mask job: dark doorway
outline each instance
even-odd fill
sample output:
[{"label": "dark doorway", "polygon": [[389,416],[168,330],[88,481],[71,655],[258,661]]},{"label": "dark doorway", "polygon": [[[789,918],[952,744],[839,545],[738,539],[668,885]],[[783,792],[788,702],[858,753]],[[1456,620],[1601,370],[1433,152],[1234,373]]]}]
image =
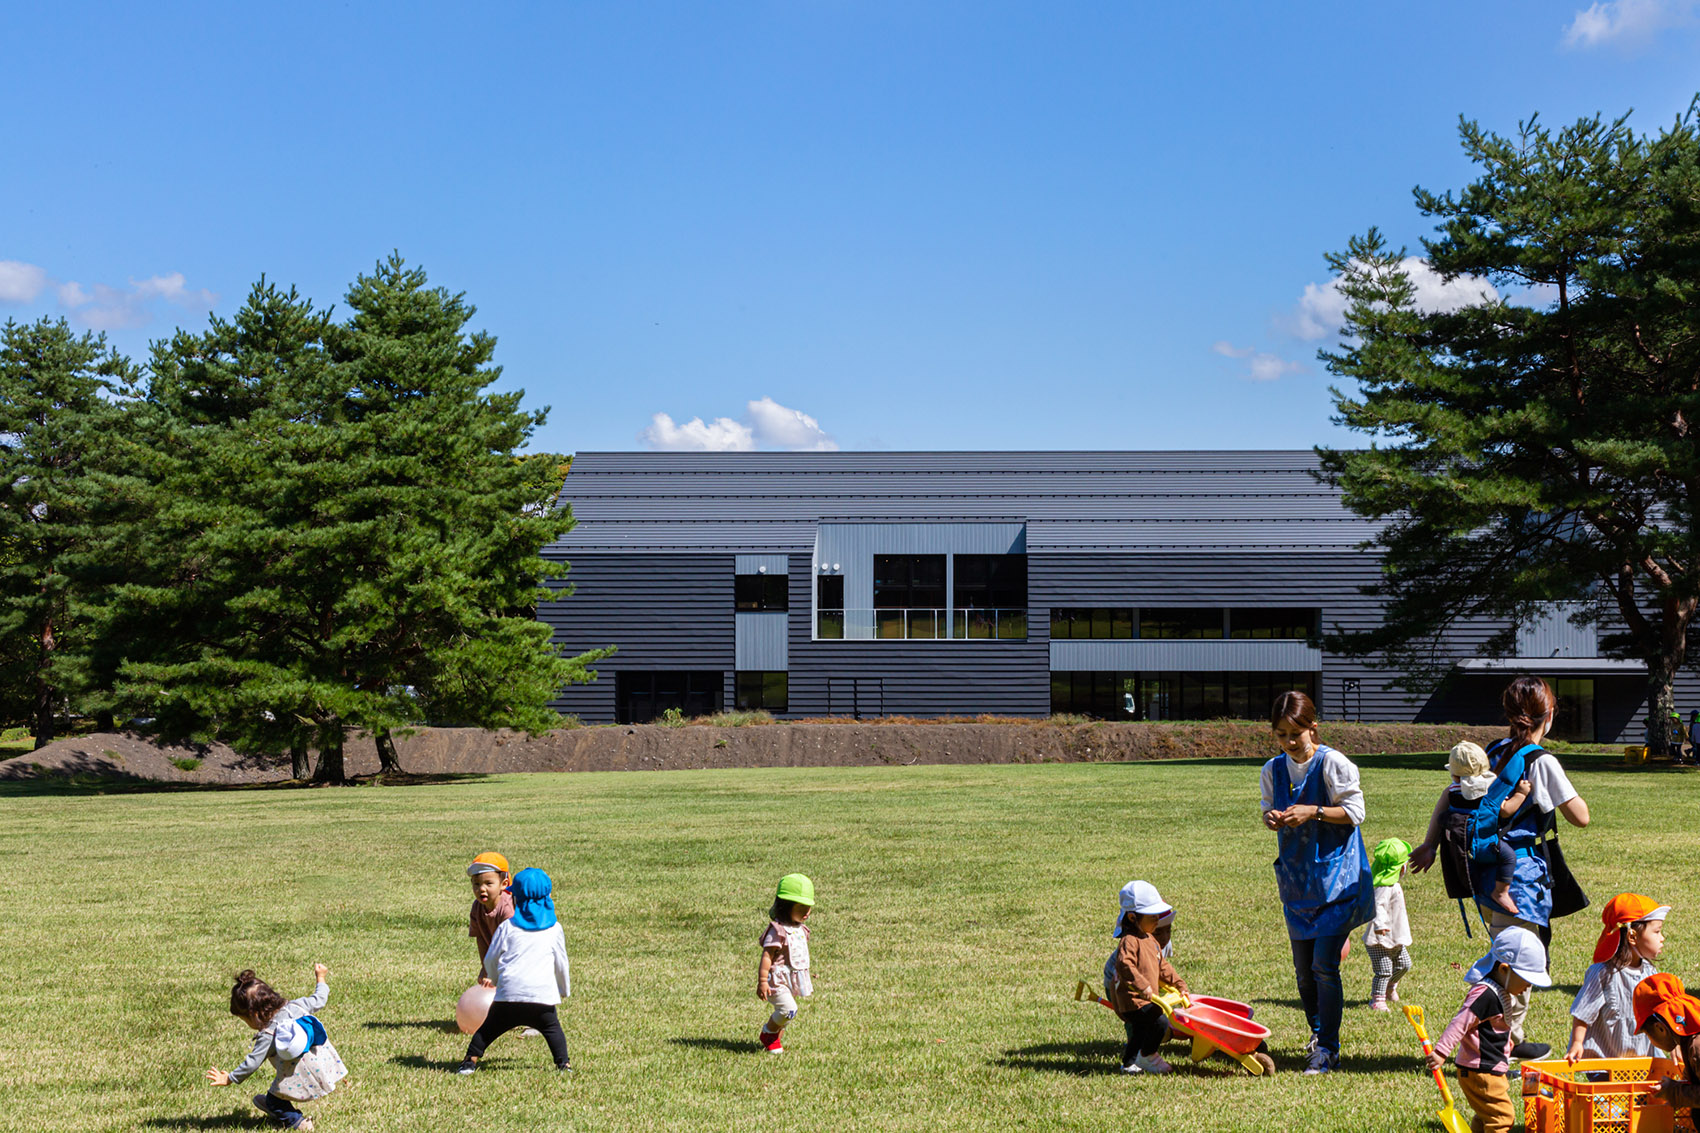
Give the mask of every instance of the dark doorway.
[{"label": "dark doorway", "polygon": [[719,671],[622,671],[616,673],[616,722],[630,724],[652,722],[670,708],[677,708],[686,718],[711,715],[720,712],[725,676]]}]

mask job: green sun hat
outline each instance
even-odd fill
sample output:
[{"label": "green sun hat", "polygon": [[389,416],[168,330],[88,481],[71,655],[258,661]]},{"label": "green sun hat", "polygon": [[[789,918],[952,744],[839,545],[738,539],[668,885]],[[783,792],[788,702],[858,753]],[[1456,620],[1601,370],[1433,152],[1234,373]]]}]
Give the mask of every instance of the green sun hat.
[{"label": "green sun hat", "polygon": [[812,881],[804,874],[796,873],[783,876],[778,883],[776,900],[789,901],[811,907],[815,904],[815,895]]},{"label": "green sun hat", "polygon": [[1378,887],[1395,884],[1398,880],[1403,866],[1408,860],[1412,851],[1410,844],[1399,838],[1389,838],[1382,841],[1375,846],[1371,856],[1373,884]]}]

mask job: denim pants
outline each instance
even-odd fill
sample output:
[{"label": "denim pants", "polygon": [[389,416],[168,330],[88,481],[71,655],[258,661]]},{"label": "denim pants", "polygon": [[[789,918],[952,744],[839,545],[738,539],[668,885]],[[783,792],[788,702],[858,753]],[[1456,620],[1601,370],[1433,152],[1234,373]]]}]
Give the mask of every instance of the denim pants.
[{"label": "denim pants", "polygon": [[1340,1047],[1339,1033],[1343,1007],[1343,995],[1340,972],[1340,952],[1349,934],[1342,933],[1309,939],[1290,939],[1299,996],[1308,1022],[1319,1047],[1338,1055]]},{"label": "denim pants", "polygon": [[278,1095],[268,1092],[254,1097],[254,1104],[279,1124],[292,1129],[300,1124],[305,1115],[294,1102]]}]

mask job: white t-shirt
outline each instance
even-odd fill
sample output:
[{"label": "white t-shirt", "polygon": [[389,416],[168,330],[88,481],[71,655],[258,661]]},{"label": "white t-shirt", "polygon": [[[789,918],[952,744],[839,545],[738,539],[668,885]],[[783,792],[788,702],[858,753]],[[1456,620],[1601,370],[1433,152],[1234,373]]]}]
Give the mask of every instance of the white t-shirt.
[{"label": "white t-shirt", "polygon": [[[1549,752],[1526,765],[1524,778],[1530,782],[1531,788],[1529,797],[1542,813],[1550,813],[1579,794],[1568,779],[1567,775],[1556,757]],[[1491,761],[1496,768],[1504,751],[1504,744],[1492,754]]]},{"label": "white t-shirt", "polygon": [[1365,946],[1377,946],[1390,949],[1410,945],[1413,940],[1407,914],[1402,886],[1396,883],[1392,885],[1375,887],[1375,918],[1366,928],[1363,938]]},{"label": "white t-shirt", "polygon": [[[1312,760],[1325,759],[1320,769],[1330,805],[1343,807],[1354,825],[1361,825],[1366,815],[1358,768],[1337,750],[1326,749],[1329,754],[1324,758],[1324,748],[1319,747],[1309,760],[1302,763],[1295,762],[1290,755],[1284,755],[1289,781],[1295,787],[1302,782]],[[1266,762],[1261,773],[1260,782],[1261,812],[1275,808],[1273,768]],[[1283,799],[1279,808],[1284,809],[1288,805]]]},{"label": "white t-shirt", "polygon": [[570,972],[563,931],[559,923],[542,930],[518,929],[510,919],[497,927],[484,958],[484,971],[497,983],[494,1001],[558,1005],[570,992]]}]

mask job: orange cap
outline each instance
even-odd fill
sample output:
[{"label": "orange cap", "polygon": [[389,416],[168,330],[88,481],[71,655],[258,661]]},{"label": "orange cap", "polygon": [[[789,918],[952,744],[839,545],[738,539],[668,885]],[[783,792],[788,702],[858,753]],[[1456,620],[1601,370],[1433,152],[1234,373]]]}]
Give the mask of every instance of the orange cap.
[{"label": "orange cap", "polygon": [[1686,1036],[1700,1033],[1700,1000],[1687,993],[1680,979],[1670,973],[1658,973],[1641,981],[1634,990],[1632,1002],[1637,1034],[1642,1032],[1653,1014],[1659,1015],[1676,1034]]},{"label": "orange cap", "polygon": [[1598,963],[1611,959],[1617,949],[1617,933],[1625,926],[1644,919],[1663,919],[1663,915],[1669,912],[1669,907],[1660,905],[1654,900],[1643,895],[1632,893],[1623,893],[1612,898],[1602,910],[1601,917],[1604,927],[1593,952],[1593,962]]},{"label": "orange cap", "polygon": [[466,872],[470,877],[482,872],[487,872],[492,869],[506,875],[510,873],[508,861],[503,855],[493,852],[479,854],[468,867]]}]

